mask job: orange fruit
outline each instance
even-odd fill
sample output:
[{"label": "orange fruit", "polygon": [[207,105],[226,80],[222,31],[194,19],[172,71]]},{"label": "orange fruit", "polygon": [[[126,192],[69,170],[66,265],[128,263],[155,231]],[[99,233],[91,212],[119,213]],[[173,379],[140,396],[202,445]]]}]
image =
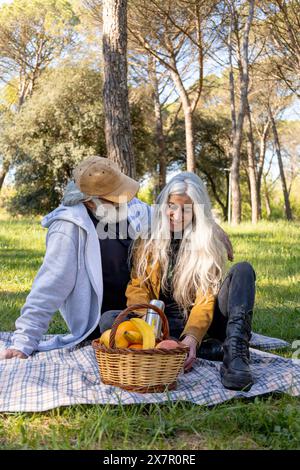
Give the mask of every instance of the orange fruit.
[{"label": "orange fruit", "polygon": [[138,349],[143,349],[143,345],[138,343],[134,344],[129,345],[129,349],[135,349],[140,350]]}]

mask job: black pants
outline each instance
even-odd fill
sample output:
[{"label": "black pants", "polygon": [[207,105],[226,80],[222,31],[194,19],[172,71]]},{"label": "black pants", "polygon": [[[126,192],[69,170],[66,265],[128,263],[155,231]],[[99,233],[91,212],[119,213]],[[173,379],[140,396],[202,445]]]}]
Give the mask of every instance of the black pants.
[{"label": "black pants", "polygon": [[[222,342],[226,339],[226,329],[228,318],[231,312],[240,311],[245,312],[253,311],[255,296],[255,282],[256,278],[255,273],[251,265],[245,261],[234,265],[227,274],[219,290],[214,309],[213,321],[207,333],[208,337],[217,339]],[[184,328],[184,318],[178,314],[177,317],[173,312],[169,312],[166,305],[165,313],[169,321],[170,333],[171,337],[179,338]],[[115,319],[122,310],[110,310],[102,313],[99,326],[101,333],[108,329],[110,329]]]}]

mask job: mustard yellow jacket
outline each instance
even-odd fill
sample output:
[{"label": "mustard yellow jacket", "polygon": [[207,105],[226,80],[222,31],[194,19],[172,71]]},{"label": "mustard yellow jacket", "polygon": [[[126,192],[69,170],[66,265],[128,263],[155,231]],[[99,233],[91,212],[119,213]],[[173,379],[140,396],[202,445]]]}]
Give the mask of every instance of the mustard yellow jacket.
[{"label": "mustard yellow jacket", "polygon": [[[190,312],[184,329],[180,337],[191,335],[200,343],[205,335],[212,321],[216,297],[210,293],[204,296],[203,294],[198,291],[193,305]],[[147,268],[147,273],[151,276],[146,282],[142,284],[141,279],[135,276],[133,271],[131,275],[131,280],[126,288],[127,307],[137,303],[149,303],[150,300],[159,298],[161,282],[160,266],[159,266],[158,262],[150,275],[150,265]]]}]

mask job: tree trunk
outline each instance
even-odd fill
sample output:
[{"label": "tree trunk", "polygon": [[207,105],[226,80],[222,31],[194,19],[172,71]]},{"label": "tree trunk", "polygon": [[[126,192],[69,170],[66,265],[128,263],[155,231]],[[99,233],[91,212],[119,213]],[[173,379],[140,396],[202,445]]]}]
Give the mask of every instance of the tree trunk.
[{"label": "tree trunk", "polygon": [[157,147],[159,166],[158,184],[159,192],[162,190],[166,183],[166,169],[165,142],[165,137],[163,129],[162,113],[160,100],[159,96],[159,92],[157,76],[156,71],[156,61],[152,55],[149,55],[149,76],[152,88],[152,96],[154,108],[155,124],[155,132]]},{"label": "tree trunk", "polygon": [[270,198],[268,190],[266,177],[264,175],[264,190],[265,202],[266,208],[267,218],[270,218],[271,214],[271,209]]},{"label": "tree trunk", "polygon": [[262,217],[261,191],[261,186],[263,170],[265,158],[266,150],[266,143],[269,131],[270,125],[270,121],[269,119],[264,127],[263,132],[260,137],[260,141],[259,160],[257,170],[257,189],[258,203],[258,207],[259,219],[263,218]]},{"label": "tree trunk", "polygon": [[248,120],[247,139],[248,139],[247,143],[248,165],[248,172],[250,189],[251,207],[251,214],[252,224],[257,224],[259,217],[258,203],[257,184],[257,178],[255,160],[255,146],[254,141],[252,124],[250,107],[247,99],[246,113]]},{"label": "tree trunk", "polygon": [[182,105],[184,114],[185,124],[186,151],[186,165],[187,171],[192,172],[196,172],[196,165],[194,143],[193,116],[192,107],[187,93],[183,85],[179,75],[175,72],[171,70],[171,75],[176,88],[181,100]]},{"label": "tree trunk", "polygon": [[4,169],[3,167],[0,171],[0,192],[3,186],[4,181],[7,173]]},{"label": "tree trunk", "polygon": [[135,164],[133,152],[128,94],[127,81],[127,0],[103,0],[103,48],[104,70],[104,81],[103,90],[105,121],[105,134],[108,158],[116,162],[119,166],[121,171],[132,177],[135,177]]},{"label": "tree trunk", "polygon": [[[214,178],[206,171],[202,170],[200,170],[204,173],[209,181],[212,191],[217,203],[220,205],[223,215],[224,220],[227,220],[228,214],[228,203],[224,204],[221,199],[217,191],[217,187],[215,183]],[[228,174],[227,177],[228,179]]]},{"label": "tree trunk", "polygon": [[239,224],[241,221],[241,202],[240,179],[240,157],[241,135],[240,137],[241,132],[240,131],[233,141],[232,160],[231,172],[232,184],[231,182],[232,190],[232,224],[235,225]]},{"label": "tree trunk", "polygon": [[[240,52],[240,102],[238,116],[234,119],[233,128],[232,151],[232,165],[231,169],[232,179],[232,222],[234,226],[241,222],[241,202],[240,179],[240,156],[243,133],[244,118],[246,110],[248,93],[249,73],[249,59],[248,55],[249,41],[249,35],[254,13],[254,0],[249,0],[249,11],[244,29],[243,38],[242,49]],[[232,51],[233,46],[231,38],[233,32],[230,30],[229,50],[231,63],[232,68]],[[234,22],[232,18],[231,29],[233,26]],[[230,87],[232,87],[232,83],[230,83]],[[233,91],[232,89],[231,96]]]},{"label": "tree trunk", "polygon": [[4,183],[5,178],[9,170],[10,165],[9,162],[3,161],[2,165],[2,169],[0,171],[0,192],[2,188]]},{"label": "tree trunk", "polygon": [[290,204],[289,197],[283,165],[281,153],[281,149],[276,125],[274,117],[270,109],[269,110],[269,114],[271,122],[274,139],[275,146],[278,162],[283,193],[284,199],[285,211],[286,217],[289,221],[293,220],[292,212]]},{"label": "tree trunk", "polygon": [[186,147],[186,153],[187,171],[191,172],[195,172],[195,159],[194,146],[193,123],[193,119],[192,112],[190,107],[185,108],[184,106],[185,125]]},{"label": "tree trunk", "polygon": [[226,201],[224,219],[226,221],[229,223],[230,222],[231,214],[229,214],[229,209],[231,202],[230,200],[229,202],[229,198],[231,198],[231,189],[230,187],[231,183],[231,179],[230,175],[228,171],[224,172],[226,173],[225,178],[226,176]]}]

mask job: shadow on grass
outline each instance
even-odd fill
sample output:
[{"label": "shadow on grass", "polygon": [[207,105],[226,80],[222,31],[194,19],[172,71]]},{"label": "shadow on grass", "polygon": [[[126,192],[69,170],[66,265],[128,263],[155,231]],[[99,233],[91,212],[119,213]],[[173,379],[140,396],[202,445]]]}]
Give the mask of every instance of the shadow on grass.
[{"label": "shadow on grass", "polygon": [[15,248],[13,249],[9,248],[0,249],[0,261],[2,268],[8,268],[11,270],[20,271],[25,265],[27,269],[38,270],[42,262],[45,253],[43,251],[39,251],[31,249],[19,249]]}]

